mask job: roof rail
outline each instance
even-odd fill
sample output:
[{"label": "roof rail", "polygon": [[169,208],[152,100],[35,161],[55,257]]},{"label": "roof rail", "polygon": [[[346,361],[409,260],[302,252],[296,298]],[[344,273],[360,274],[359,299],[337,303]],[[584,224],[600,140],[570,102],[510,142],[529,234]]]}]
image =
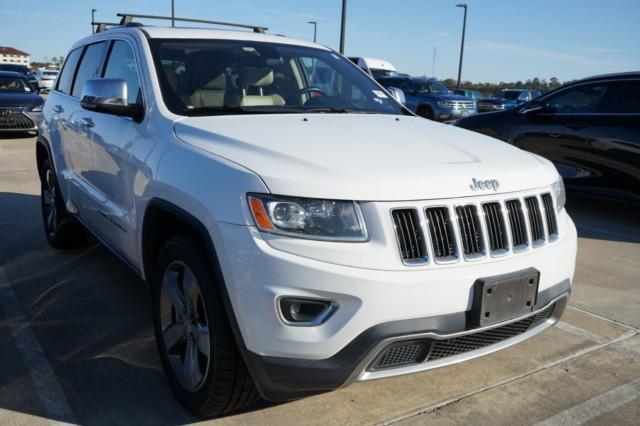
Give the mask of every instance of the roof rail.
[{"label": "roof rail", "polygon": [[167,16],[148,15],[127,13],[118,13],[117,16],[121,17],[120,25],[126,25],[132,22],[133,18],[141,18],[161,20],[165,20],[183,22],[202,23],[215,25],[228,26],[250,29],[256,33],[263,33],[269,28],[258,26],[225,22],[186,18],[182,18]]}]

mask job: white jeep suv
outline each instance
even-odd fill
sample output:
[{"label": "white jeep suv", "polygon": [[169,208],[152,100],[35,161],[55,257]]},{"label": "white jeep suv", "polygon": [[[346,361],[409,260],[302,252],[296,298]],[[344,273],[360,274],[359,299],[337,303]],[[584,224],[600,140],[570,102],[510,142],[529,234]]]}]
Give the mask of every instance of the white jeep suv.
[{"label": "white jeep suv", "polygon": [[338,388],[350,383],[422,371],[477,357],[522,341],[556,323],[566,306],[575,266],[577,232],[564,207],[565,197],[562,181],[551,162],[491,138],[414,116],[350,61],[325,46],[255,32],[153,27],[130,23],[126,16],[123,23],[76,42],[46,103],[37,141],[37,162],[42,184],[42,209],[46,235],[53,248],[68,248],[84,242],[88,231],[152,286],[156,338],[166,376],[177,397],[196,414],[217,415],[241,408],[261,397],[280,402]]}]

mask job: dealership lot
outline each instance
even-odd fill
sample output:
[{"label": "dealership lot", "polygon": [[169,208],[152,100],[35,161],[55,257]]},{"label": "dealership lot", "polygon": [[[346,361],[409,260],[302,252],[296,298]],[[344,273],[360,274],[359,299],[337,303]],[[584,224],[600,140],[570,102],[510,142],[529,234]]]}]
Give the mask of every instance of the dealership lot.
[{"label": "dealership lot", "polygon": [[[640,414],[640,213],[626,206],[569,196],[568,208],[580,233],[577,269],[570,306],[559,325],[515,347],[477,360],[416,375],[358,384],[335,392],[279,405],[263,403],[249,411],[214,421],[220,424],[290,424],[463,423],[555,423],[636,424]],[[61,421],[88,424],[176,424],[195,421],[172,396],[160,368],[151,323],[151,307],[147,287],[106,250],[95,244],[74,252],[56,253],[47,246],[41,227],[33,137],[0,137],[0,342],[4,362],[0,363],[0,423],[28,424]]]}]

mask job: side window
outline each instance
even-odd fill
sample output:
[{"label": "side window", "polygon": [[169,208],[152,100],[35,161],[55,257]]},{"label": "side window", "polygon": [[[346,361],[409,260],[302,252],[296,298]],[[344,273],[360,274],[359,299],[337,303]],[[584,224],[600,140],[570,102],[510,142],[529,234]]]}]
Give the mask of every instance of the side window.
[{"label": "side window", "polygon": [[81,60],[73,87],[72,92],[72,96],[76,97],[80,97],[85,82],[90,79],[99,78],[100,74],[100,69],[107,44],[106,42],[100,42],[87,46]]},{"label": "side window", "polygon": [[627,113],[640,114],[640,80],[633,80],[627,82],[623,85],[617,100],[612,107],[610,112],[619,113]]},{"label": "side window", "polygon": [[77,64],[79,59],[82,52],[82,48],[78,48],[69,53],[65,62],[61,73],[58,79],[56,90],[67,94],[71,94],[71,87]]},{"label": "side window", "polygon": [[137,103],[141,93],[139,76],[134,54],[129,43],[117,39],[114,43],[108,58],[104,76],[106,78],[122,79],[127,82],[128,96],[127,103],[132,104]]},{"label": "side window", "polygon": [[607,84],[603,83],[595,83],[583,85],[568,89],[546,100],[551,107],[555,108],[558,113],[597,113],[600,104],[608,90]]}]

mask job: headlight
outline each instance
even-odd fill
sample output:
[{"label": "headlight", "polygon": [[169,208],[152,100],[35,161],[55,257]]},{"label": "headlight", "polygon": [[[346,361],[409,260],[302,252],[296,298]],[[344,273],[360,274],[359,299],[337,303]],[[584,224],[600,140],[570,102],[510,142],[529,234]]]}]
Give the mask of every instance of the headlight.
[{"label": "headlight", "polygon": [[352,201],[323,200],[293,197],[287,197],[256,194],[249,194],[248,198],[249,206],[256,224],[259,229],[266,232],[303,238],[337,241],[366,241],[368,238],[365,225],[359,205]]},{"label": "headlight", "polygon": [[30,112],[41,112],[43,110],[43,106],[42,105],[38,105],[31,108]]},{"label": "headlight", "polygon": [[563,209],[566,203],[566,194],[564,185],[562,177],[558,175],[558,180],[552,184],[552,189],[554,197],[556,201],[556,209],[558,213]]},{"label": "headlight", "polygon": [[437,100],[437,105],[444,108],[452,108],[452,104],[450,102],[446,101],[439,100],[438,102]]}]

